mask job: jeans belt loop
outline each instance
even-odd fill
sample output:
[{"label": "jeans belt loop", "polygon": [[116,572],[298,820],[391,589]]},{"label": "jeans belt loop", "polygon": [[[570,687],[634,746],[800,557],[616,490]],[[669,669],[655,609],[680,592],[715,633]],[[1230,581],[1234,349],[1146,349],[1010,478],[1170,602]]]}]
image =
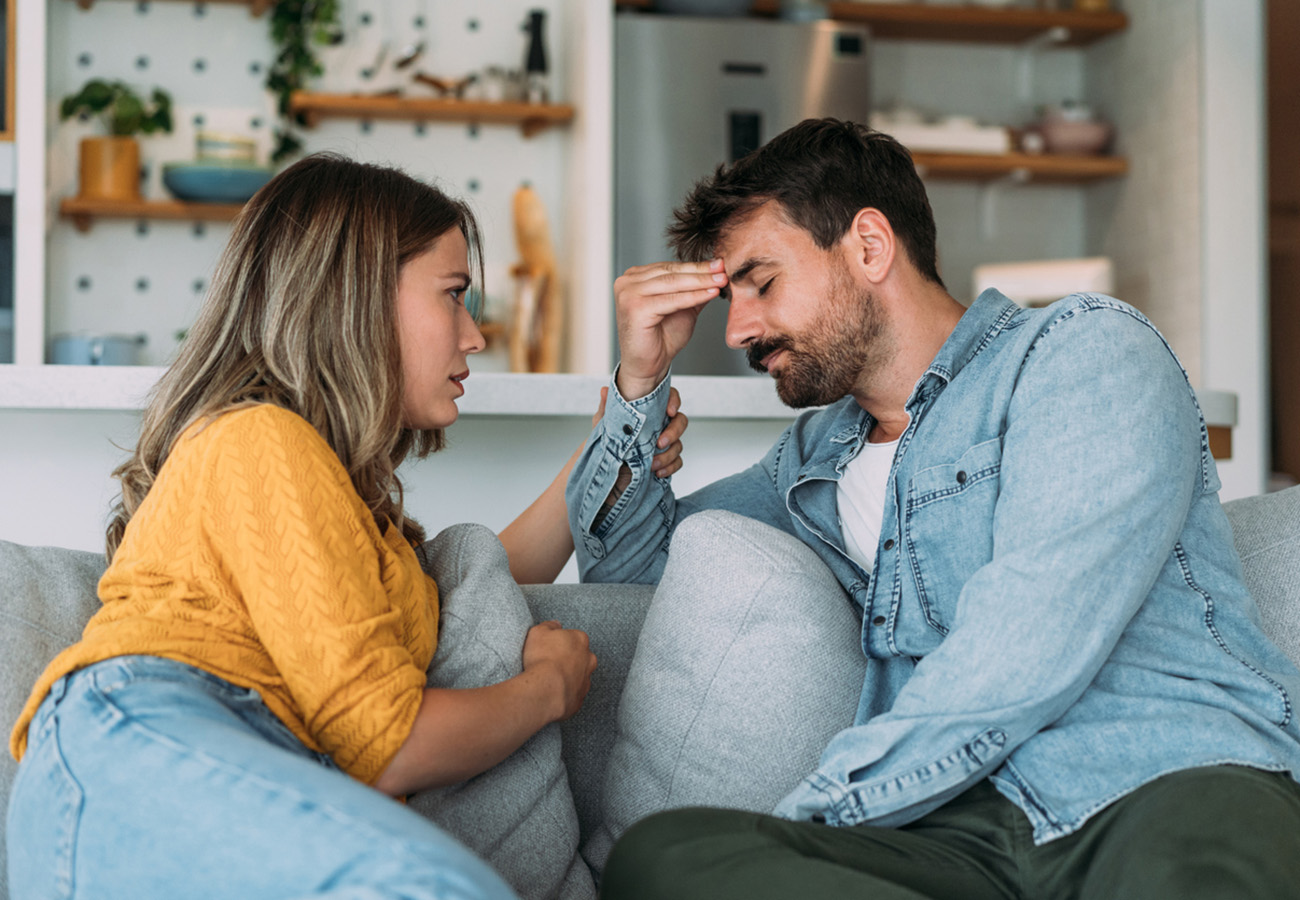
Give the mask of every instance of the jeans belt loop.
[{"label": "jeans belt loop", "polygon": [[70,674],[59,677],[51,686],[49,692],[55,703],[60,702],[67,692],[67,684]]}]

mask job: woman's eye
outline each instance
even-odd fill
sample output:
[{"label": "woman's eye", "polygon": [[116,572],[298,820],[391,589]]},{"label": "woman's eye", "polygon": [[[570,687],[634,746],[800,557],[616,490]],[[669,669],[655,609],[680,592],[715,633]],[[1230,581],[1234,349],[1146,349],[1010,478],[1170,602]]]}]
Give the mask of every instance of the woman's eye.
[{"label": "woman's eye", "polygon": [[449,289],[449,293],[454,301],[458,304],[462,304],[466,289],[463,287]]}]

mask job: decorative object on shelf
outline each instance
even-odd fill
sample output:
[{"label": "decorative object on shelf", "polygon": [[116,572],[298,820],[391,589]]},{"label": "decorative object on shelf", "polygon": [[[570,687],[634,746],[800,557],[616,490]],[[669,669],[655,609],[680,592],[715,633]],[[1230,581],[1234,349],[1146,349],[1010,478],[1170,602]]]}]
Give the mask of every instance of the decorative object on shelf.
[{"label": "decorative object on shelf", "polygon": [[422,72],[418,72],[411,77],[415,82],[426,85],[434,89],[440,97],[448,97],[456,99],[465,99],[468,89],[479,81],[477,74],[472,73],[458,80],[445,79]]},{"label": "decorative object on shelf", "polygon": [[75,116],[100,117],[109,135],[82,138],[79,148],[79,190],[82,197],[99,199],[138,200],[140,196],[140,150],[136,136],[172,131],[171,96],[161,89],[154,88],[147,104],[132,87],[123,82],[91,79],[76,93],[64,97],[60,106],[60,116],[63,121]]},{"label": "decorative object on shelf", "polygon": [[915,109],[903,109],[873,111],[869,117],[869,124],[873,129],[889,134],[913,152],[1005,154],[1012,149],[1009,133],[1004,126],[980,124],[973,116],[951,115],[930,120]]},{"label": "decorative object on shelf", "polygon": [[753,6],[753,0],[654,0],[654,8],[660,12],[674,14],[712,16],[740,16],[748,14]]},{"label": "decorative object on shelf", "polygon": [[0,307],[0,364],[12,363],[14,356],[13,345],[14,323],[14,313],[12,308]]},{"label": "decorative object on shelf", "polygon": [[196,134],[196,158],[203,161],[234,160],[249,163],[255,161],[256,143],[253,138],[241,135],[206,131],[201,131]]},{"label": "decorative object on shelf", "polygon": [[303,116],[292,108],[291,96],[305,88],[309,79],[321,75],[323,70],[314,50],[314,45],[331,45],[341,42],[342,33],[338,20],[339,10],[337,0],[277,0],[270,15],[270,35],[277,52],[268,72],[266,86],[277,97],[277,110],[284,124],[274,132],[276,144],[271,155],[271,163],[280,163],[302,150],[302,141],[293,131],[294,125],[304,125]]},{"label": "decorative object on shelf", "polygon": [[1113,136],[1113,125],[1096,117],[1091,107],[1086,104],[1068,100],[1057,106],[1045,108],[1039,120],[1028,127],[1021,137],[1022,148],[1029,152],[1041,152],[1087,156],[1103,154],[1109,147]]},{"label": "decorative object on shelf", "polygon": [[514,193],[513,210],[516,239],[522,262],[511,269],[516,279],[516,298],[509,328],[509,358],[511,371],[551,373],[560,371],[560,342],[563,330],[563,310],[558,288],[555,257],[545,210],[540,197],[531,186],[524,184]]},{"label": "decorative object on shelf", "polygon": [[139,360],[139,351],[147,342],[146,334],[107,334],[77,333],[56,336],[53,341],[52,363],[59,365],[88,365],[113,366],[136,365]]},{"label": "decorative object on shelf", "polygon": [[234,204],[247,202],[272,176],[275,171],[270,167],[259,166],[252,162],[227,159],[167,163],[163,165],[162,180],[165,187],[178,199],[193,202]]},{"label": "decorative object on shelf", "polygon": [[977,297],[984,289],[995,288],[1020,305],[1028,307],[1045,306],[1073,292],[1086,292],[1112,294],[1114,290],[1114,267],[1111,258],[1097,257],[1041,260],[981,264],[975,267],[973,273],[973,295]]},{"label": "decorative object on shelf", "polygon": [[525,100],[530,103],[543,104],[550,102],[547,56],[544,32],[546,12],[542,9],[529,10],[527,21],[524,26],[529,36],[524,69],[525,73]]}]

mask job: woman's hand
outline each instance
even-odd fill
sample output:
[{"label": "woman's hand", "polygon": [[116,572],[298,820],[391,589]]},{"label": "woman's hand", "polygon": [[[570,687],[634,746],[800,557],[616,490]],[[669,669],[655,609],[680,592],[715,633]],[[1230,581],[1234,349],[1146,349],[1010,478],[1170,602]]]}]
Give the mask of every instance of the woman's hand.
[{"label": "woman's hand", "polygon": [[683,447],[681,438],[690,423],[687,416],[680,412],[680,396],[676,388],[671,388],[667,410],[669,421],[657,440],[657,450],[652,463],[652,470],[657,477],[667,478],[682,468],[681,454]]},{"label": "woman's hand", "polygon": [[558,690],[552,720],[567,720],[577,713],[590,688],[590,678],[597,665],[596,656],[590,651],[588,636],[580,630],[563,628],[558,621],[549,620],[535,625],[528,631],[523,648],[523,664],[525,677],[530,673],[539,674],[548,672],[558,677],[556,684]]},{"label": "woman's hand", "polygon": [[590,679],[597,662],[584,631],[563,628],[557,621],[546,621],[529,629],[523,645],[523,673],[483,688],[425,688],[410,734],[373,785],[392,797],[463,781],[497,765],[548,723],[570,718],[579,710],[590,688]]}]

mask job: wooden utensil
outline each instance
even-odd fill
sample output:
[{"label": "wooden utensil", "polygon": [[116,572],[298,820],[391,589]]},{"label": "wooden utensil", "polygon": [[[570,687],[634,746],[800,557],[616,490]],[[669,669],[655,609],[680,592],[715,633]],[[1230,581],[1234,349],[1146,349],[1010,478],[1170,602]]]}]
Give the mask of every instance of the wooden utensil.
[{"label": "wooden utensil", "polygon": [[511,270],[516,278],[516,295],[509,338],[509,355],[512,372],[560,372],[561,341],[563,330],[563,306],[558,289],[555,256],[544,207],[540,197],[531,186],[524,184],[513,195],[513,212],[517,247],[522,261]]}]

